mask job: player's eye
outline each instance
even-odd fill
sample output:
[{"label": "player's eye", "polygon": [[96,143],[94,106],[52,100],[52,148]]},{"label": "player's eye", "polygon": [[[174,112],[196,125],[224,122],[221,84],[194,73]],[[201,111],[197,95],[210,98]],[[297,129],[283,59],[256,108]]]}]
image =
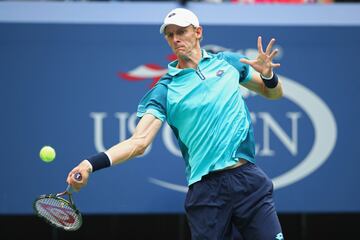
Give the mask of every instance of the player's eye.
[{"label": "player's eye", "polygon": [[166,37],[168,38],[172,38],[174,34],[172,33],[166,33]]},{"label": "player's eye", "polygon": [[181,35],[185,34],[186,30],[187,29],[180,29],[177,31],[177,35]]}]

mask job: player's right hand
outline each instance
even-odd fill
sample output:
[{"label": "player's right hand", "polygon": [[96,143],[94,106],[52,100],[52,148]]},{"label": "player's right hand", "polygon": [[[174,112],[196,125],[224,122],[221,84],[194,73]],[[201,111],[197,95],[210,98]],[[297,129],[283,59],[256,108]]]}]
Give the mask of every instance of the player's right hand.
[{"label": "player's right hand", "polygon": [[[87,184],[89,177],[90,174],[92,170],[92,167],[90,163],[86,160],[84,160],[77,166],[70,171],[67,177],[67,178],[66,182],[76,191],[78,191]],[[79,180],[76,180],[74,176],[76,173],[80,173],[82,177],[82,179],[78,181]]]}]

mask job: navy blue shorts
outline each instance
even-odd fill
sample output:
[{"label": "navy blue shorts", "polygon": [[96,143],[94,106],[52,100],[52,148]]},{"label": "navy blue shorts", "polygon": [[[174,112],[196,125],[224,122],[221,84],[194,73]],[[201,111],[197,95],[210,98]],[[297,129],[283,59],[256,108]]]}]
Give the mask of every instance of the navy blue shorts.
[{"label": "navy blue shorts", "polygon": [[271,181],[263,171],[259,167],[250,162],[237,168],[211,173],[203,177],[202,180],[191,185],[187,194],[185,204],[186,213],[193,240],[230,240],[234,239],[239,240],[280,240],[284,239],[273,201],[273,185]]}]

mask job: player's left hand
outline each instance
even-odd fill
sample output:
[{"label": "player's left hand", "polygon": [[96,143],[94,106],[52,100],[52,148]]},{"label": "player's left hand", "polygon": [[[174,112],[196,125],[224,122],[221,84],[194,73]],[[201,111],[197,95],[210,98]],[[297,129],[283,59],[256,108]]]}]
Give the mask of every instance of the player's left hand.
[{"label": "player's left hand", "polygon": [[272,48],[275,42],[275,38],[272,38],[267,47],[265,53],[263,50],[262,43],[262,39],[260,35],[258,38],[257,44],[258,48],[258,54],[255,60],[249,60],[244,58],[240,59],[241,62],[250,65],[255,71],[259,72],[262,76],[267,77],[271,77],[273,70],[273,68],[280,67],[280,63],[274,63],[272,62],[274,57],[278,53],[278,49],[272,50]]}]

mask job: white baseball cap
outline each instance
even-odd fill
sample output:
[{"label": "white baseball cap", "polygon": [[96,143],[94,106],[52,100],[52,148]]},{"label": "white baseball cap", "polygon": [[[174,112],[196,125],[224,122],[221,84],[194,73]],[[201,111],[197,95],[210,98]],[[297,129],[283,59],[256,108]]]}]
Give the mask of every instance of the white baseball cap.
[{"label": "white baseball cap", "polygon": [[167,15],[164,20],[164,22],[160,28],[160,33],[162,34],[167,26],[171,24],[178,25],[176,26],[186,27],[190,25],[192,25],[196,27],[199,27],[199,21],[196,15],[191,11],[187,9],[183,8],[178,8],[171,10]]}]

